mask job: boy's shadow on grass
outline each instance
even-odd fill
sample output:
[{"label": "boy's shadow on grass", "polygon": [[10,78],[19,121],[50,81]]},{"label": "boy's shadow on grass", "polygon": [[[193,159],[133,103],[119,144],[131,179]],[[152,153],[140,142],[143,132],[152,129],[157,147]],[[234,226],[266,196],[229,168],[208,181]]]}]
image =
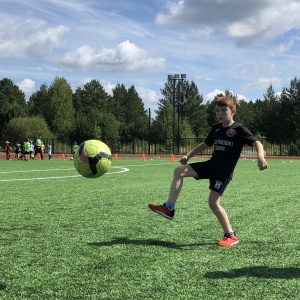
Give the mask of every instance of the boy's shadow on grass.
[{"label": "boy's shadow on grass", "polygon": [[180,244],[172,242],[158,240],[150,239],[130,239],[126,237],[119,237],[121,238],[116,238],[110,241],[98,242],[92,242],[88,243],[88,245],[95,246],[103,246],[124,245],[133,245],[152,246],[156,246],[181,250],[192,250],[195,248],[194,247],[207,245],[211,245],[214,243],[210,242],[206,243],[184,244]]},{"label": "boy's shadow on grass", "polygon": [[238,269],[234,269],[227,271],[223,271],[209,272],[204,275],[205,278],[214,279],[234,278],[243,277],[255,277],[259,278],[282,279],[289,279],[300,278],[300,268],[294,267],[280,268],[276,268],[265,266],[257,266],[253,267],[247,267]]}]

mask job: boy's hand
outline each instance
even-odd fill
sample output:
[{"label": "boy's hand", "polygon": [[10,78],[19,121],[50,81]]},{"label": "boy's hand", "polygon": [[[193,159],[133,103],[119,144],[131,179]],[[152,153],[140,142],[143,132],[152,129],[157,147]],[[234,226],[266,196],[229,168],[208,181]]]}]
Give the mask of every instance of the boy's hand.
[{"label": "boy's hand", "polygon": [[185,155],[178,161],[183,165],[187,164],[189,157],[188,159],[187,155]]},{"label": "boy's hand", "polygon": [[261,171],[267,169],[268,165],[265,159],[263,158],[258,158],[258,162],[257,163],[260,170]]}]

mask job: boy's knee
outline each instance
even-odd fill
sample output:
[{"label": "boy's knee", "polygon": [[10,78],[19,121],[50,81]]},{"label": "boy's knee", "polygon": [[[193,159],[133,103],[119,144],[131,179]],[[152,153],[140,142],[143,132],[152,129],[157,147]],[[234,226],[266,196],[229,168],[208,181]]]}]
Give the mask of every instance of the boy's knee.
[{"label": "boy's knee", "polygon": [[218,210],[220,207],[220,202],[221,196],[217,194],[212,193],[209,198],[208,201],[208,202],[210,209],[214,211],[214,210]]},{"label": "boy's knee", "polygon": [[184,177],[185,173],[185,167],[183,166],[178,166],[180,167],[176,167],[174,170],[174,177]]},{"label": "boy's knee", "polygon": [[209,202],[209,206],[212,211],[215,211],[219,209],[220,205],[218,203],[214,202]]},{"label": "boy's knee", "polygon": [[174,176],[177,176],[181,173],[179,169],[181,167],[176,167],[174,170]]}]

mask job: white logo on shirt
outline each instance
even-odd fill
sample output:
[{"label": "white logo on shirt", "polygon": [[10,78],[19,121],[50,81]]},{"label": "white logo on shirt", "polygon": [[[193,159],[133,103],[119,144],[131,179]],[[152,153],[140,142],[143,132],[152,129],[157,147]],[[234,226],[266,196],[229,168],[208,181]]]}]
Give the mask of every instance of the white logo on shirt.
[{"label": "white logo on shirt", "polygon": [[214,185],[215,189],[218,189],[219,190],[223,184],[222,182],[217,180],[215,183],[215,187]]}]

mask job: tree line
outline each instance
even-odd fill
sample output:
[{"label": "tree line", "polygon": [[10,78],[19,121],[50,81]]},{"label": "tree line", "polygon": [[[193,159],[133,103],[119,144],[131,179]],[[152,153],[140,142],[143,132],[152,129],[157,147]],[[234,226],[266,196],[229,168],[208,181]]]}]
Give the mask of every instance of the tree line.
[{"label": "tree line", "polygon": [[[91,138],[103,140],[118,139],[125,143],[135,139],[139,140],[144,139],[162,143],[169,139],[199,138],[206,136],[211,125],[216,122],[213,101],[204,102],[203,96],[199,92],[197,85],[192,81],[185,80],[167,81],[161,91],[161,98],[158,102],[158,108],[153,117],[150,110],[145,109],[143,100],[139,95],[134,86],[128,88],[123,84],[118,84],[112,91],[112,95],[108,94],[98,80],[94,79],[73,91],[66,79],[61,77],[56,77],[50,86],[42,84],[37,92],[33,93],[27,102],[25,95],[13,81],[7,78],[0,79],[0,135],[1,145],[5,140],[16,141],[21,141],[25,138],[35,139],[39,135],[49,138],[53,138],[70,143],[74,141],[81,142]],[[282,89],[281,94],[276,94],[271,84],[261,99],[247,101],[241,100],[234,120],[245,124],[255,134],[260,137],[265,137],[269,143],[296,143],[300,149],[300,81],[296,77],[290,81],[290,86]],[[224,96],[238,97],[226,89]]]}]

